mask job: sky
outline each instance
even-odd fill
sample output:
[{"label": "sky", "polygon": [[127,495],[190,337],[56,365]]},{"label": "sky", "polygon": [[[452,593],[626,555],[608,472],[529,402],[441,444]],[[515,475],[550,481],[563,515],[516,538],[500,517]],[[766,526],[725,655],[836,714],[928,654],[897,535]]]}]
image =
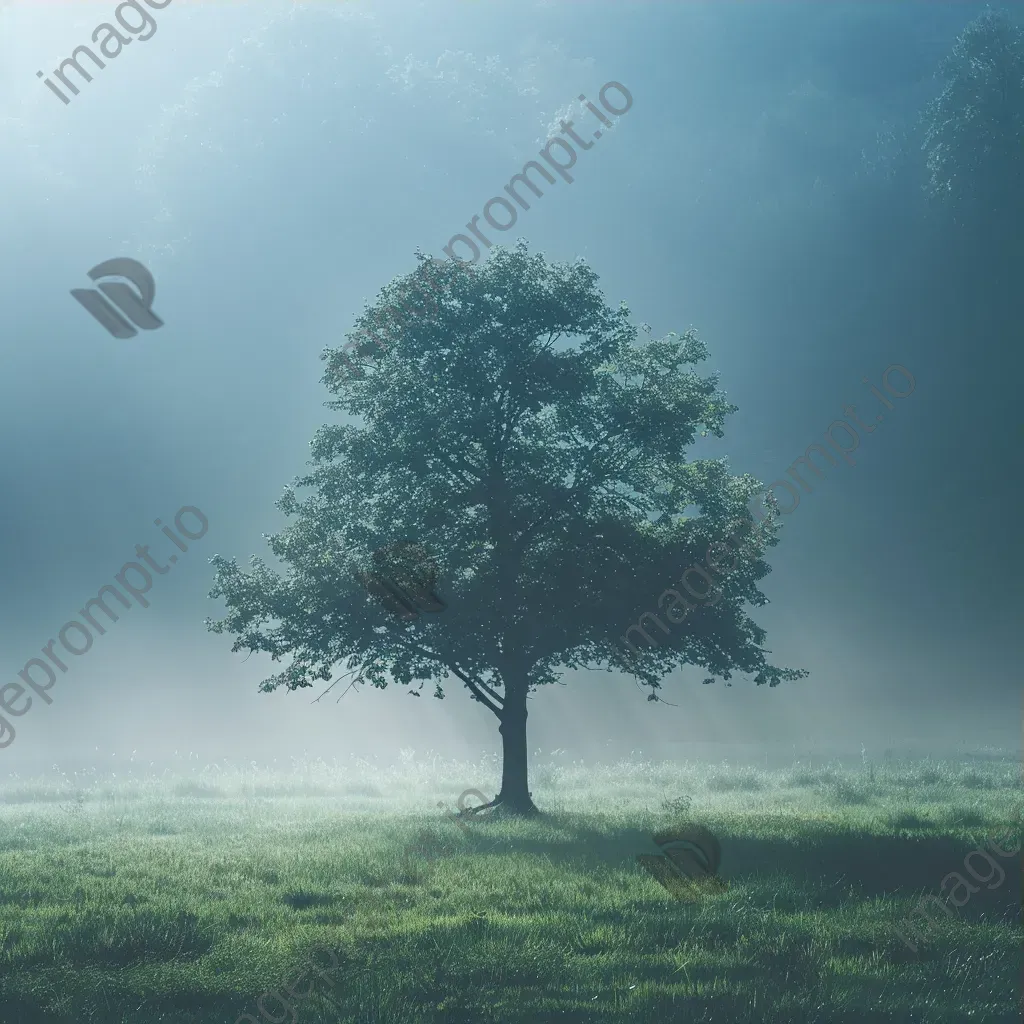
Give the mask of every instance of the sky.
[{"label": "sky", "polygon": [[[655,704],[622,673],[572,671],[530,701],[530,749],[596,756],[666,756],[745,745],[842,752],[900,747],[1020,747],[1021,570],[1019,343],[982,311],[953,308],[927,268],[891,242],[899,208],[881,216],[868,173],[882,131],[906,121],[936,92],[935,66],[981,5],[962,3],[851,4],[516,2],[173,2],[151,13],[157,31],[128,45],[65,105],[40,81],[114,15],[115,3],[12,2],[0,6],[0,231],[0,335],[7,371],[0,380],[3,606],[2,687],[147,543],[158,563],[181,556],[147,593],[150,606],[130,609],[20,718],[13,743],[0,751],[0,775],[131,755],[159,760],[179,752],[240,761],[437,751],[458,757],[501,749],[494,719],[454,685],[443,703],[394,687],[315,699],[320,691],[258,693],[258,682],[280,666],[230,651],[231,639],[204,629],[224,608],[208,598],[216,553],[246,563],[286,521],[273,504],[307,465],[309,441],[330,413],[320,358],[394,276],[414,269],[416,249],[436,255],[569,118],[587,139],[600,124],[577,97],[594,102],[607,81],[626,86],[634,103],[527,212],[501,240],[523,238],[556,262],[583,258],[597,271],[605,298],[660,334],[696,327],[736,414],[693,454],[728,458],[731,469],[773,482],[852,405],[875,429],[788,514],[763,589],[772,603],[754,612],[776,664],[809,669],[809,678],[770,689],[743,678],[702,687],[698,669],[673,672]],[[68,293],[89,286],[88,270],[115,256],[139,260],[154,276],[160,329],[111,338]],[[186,505],[202,510],[209,530],[181,553],[159,532]],[[913,374],[913,392],[887,408],[870,391],[895,364]]]}]

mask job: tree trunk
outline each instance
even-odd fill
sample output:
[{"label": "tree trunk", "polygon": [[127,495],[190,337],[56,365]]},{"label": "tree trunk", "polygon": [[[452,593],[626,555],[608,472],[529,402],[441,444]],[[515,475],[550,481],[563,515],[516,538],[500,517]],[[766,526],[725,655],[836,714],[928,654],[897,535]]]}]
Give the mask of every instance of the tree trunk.
[{"label": "tree trunk", "polygon": [[502,782],[500,791],[494,802],[515,814],[529,816],[538,813],[528,787],[527,728],[526,688],[506,689],[506,699],[500,720],[499,731],[502,737],[503,753]]}]

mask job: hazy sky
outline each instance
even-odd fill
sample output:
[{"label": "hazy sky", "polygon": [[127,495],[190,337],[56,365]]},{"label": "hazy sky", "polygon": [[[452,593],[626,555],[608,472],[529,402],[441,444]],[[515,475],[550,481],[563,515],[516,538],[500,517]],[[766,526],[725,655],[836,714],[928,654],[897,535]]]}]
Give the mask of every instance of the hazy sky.
[{"label": "hazy sky", "polygon": [[[244,760],[436,748],[449,754],[499,749],[496,721],[453,685],[445,702],[371,690],[310,705],[318,690],[260,695],[255,686],[277,665],[230,653],[231,638],[206,633],[214,553],[246,561],[284,521],[272,504],[306,465],[309,439],[330,414],[319,357],[395,274],[411,271],[416,247],[436,255],[569,117],[588,139],[597,122],[578,102],[614,79],[629,88],[634,106],[528,211],[502,241],[523,237],[554,260],[587,259],[613,307],[623,300],[657,335],[696,326],[738,414],[696,454],[728,455],[732,468],[772,482],[852,404],[863,421],[885,420],[787,516],[759,611],[775,664],[810,669],[810,678],[772,690],[741,679],[705,688],[696,669],[666,680],[658,706],[621,674],[575,673],[531,702],[531,748],[666,752],[682,741],[780,743],[854,749],[912,742],[1019,745],[1022,535],[1017,524],[1023,431],[1020,342],[946,313],[942,295],[857,213],[857,189],[878,131],[912,115],[936,90],[934,67],[980,5],[499,2],[172,3],[152,13],[156,34],[133,41],[65,106],[40,80],[114,15],[115,4],[13,3],[0,10],[0,260],[0,333],[6,358],[0,409],[4,438],[2,686],[146,543],[161,565],[174,549],[155,524],[191,504],[204,512],[210,527],[151,588],[148,607],[128,610],[16,724],[17,740],[0,753],[0,773],[135,749],[158,758],[177,749]],[[154,275],[160,329],[125,341],[109,337],[70,296],[94,265],[118,255],[140,259]],[[868,390],[893,363],[912,371],[916,390],[889,411]]]}]

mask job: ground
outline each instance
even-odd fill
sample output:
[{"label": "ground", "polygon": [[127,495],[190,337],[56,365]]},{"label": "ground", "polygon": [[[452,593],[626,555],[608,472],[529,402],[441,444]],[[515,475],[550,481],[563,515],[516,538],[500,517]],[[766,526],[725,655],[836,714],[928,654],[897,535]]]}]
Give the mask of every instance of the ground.
[{"label": "ground", "polygon": [[[1006,879],[985,885],[911,947],[896,933],[921,895],[935,894],[951,871],[966,876],[964,857],[990,837],[1019,835],[1021,764],[1004,756],[792,766],[770,770],[720,764],[624,762],[602,766],[542,758],[535,762],[533,795],[544,815],[531,822],[472,820],[462,830],[436,806],[475,786],[491,797],[499,774],[493,760],[467,764],[405,756],[396,767],[357,761],[267,767],[195,764],[154,778],[137,762],[103,778],[94,772],[0,781],[0,1019],[6,1024],[246,1024],[252,1020],[312,1024],[544,1024],[548,1022],[688,1022],[820,1024],[1020,1022],[1021,859],[999,858]],[[721,841],[724,890],[687,903],[674,898],[634,858],[651,850],[650,835],[685,820],[709,828]]]}]

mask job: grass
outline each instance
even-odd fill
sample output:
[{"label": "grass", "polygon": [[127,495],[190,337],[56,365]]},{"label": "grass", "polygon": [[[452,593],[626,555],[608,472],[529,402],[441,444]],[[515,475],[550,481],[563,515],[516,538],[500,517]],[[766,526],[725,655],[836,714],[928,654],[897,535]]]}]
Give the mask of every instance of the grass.
[{"label": "grass", "polygon": [[[981,890],[912,951],[894,931],[923,894],[940,893],[940,884],[986,836],[1006,835],[1021,805],[1020,767],[1010,760],[890,762],[869,772],[830,766],[771,771],[722,764],[626,762],[600,767],[550,758],[535,771],[534,798],[545,813],[535,821],[472,819],[464,833],[435,807],[498,776],[493,760],[463,764],[404,754],[400,765],[301,763],[263,769],[220,764],[149,777],[136,764],[116,778],[89,773],[0,782],[0,1018],[6,1024],[239,1024],[253,1019],[306,1024],[544,1024],[548,1022],[688,1022],[825,1024],[1019,1022],[1020,878],[1017,859],[1003,859],[1004,883]],[[721,841],[727,892],[679,903],[634,862],[652,833],[685,819],[709,827]]]}]

